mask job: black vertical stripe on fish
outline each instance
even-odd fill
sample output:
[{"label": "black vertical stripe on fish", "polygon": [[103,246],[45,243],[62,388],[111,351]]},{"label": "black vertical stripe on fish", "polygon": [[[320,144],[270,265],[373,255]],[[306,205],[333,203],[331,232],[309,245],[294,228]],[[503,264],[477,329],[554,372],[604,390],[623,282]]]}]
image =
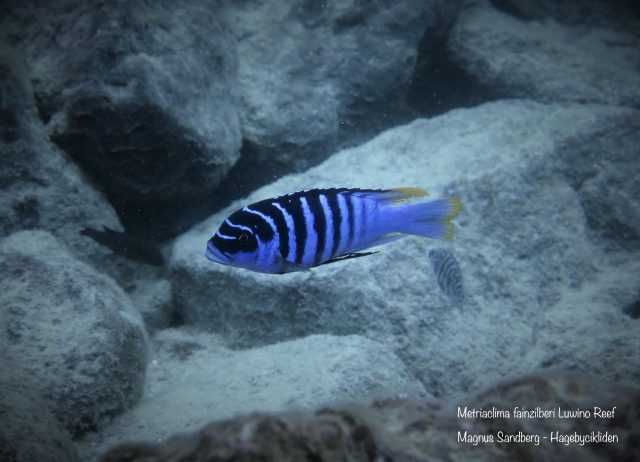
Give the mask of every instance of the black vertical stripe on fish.
[{"label": "black vertical stripe on fish", "polygon": [[360,216],[359,223],[356,224],[359,228],[359,233],[358,238],[361,243],[363,242],[366,231],[368,221],[368,213],[366,201],[359,197],[358,199],[360,208]]},{"label": "black vertical stripe on fish", "polygon": [[328,202],[329,208],[332,215],[333,233],[333,242],[330,257],[334,257],[340,244],[341,236],[340,230],[341,226],[342,216],[338,203],[338,199],[336,191],[330,191],[332,192],[326,195]]},{"label": "black vertical stripe on fish", "polygon": [[302,261],[307,237],[307,233],[304,213],[302,207],[300,200],[301,193],[296,193],[290,195],[281,197],[278,201],[283,208],[291,215],[294,223],[294,228],[291,232],[295,234],[296,248],[295,262],[302,265]]},{"label": "black vertical stripe on fish", "polygon": [[264,242],[271,241],[275,235],[273,230],[269,223],[263,218],[255,214],[243,210],[239,210],[233,214],[227,220],[234,225],[245,226],[253,230],[260,238]]},{"label": "black vertical stripe on fish", "polygon": [[428,252],[428,256],[435,274],[439,287],[456,306],[461,309],[464,302],[464,293],[462,273],[459,263],[452,252],[446,249],[441,248],[439,249],[433,249]]},{"label": "black vertical stripe on fish", "polygon": [[352,193],[346,192],[343,197],[345,198],[347,206],[348,214],[348,222],[349,238],[346,244],[346,248],[350,248],[354,240],[354,206],[352,200]]},{"label": "black vertical stripe on fish", "polygon": [[[326,236],[324,248],[320,262],[321,261],[326,261],[332,258],[331,253],[334,241],[334,227],[333,223],[334,217],[327,196],[327,191],[323,191],[323,193],[319,195],[320,202],[325,218],[325,232]],[[330,190],[331,195],[335,193]]]},{"label": "black vertical stripe on fish", "polygon": [[258,248],[261,240],[265,243],[275,241],[274,245],[279,247],[280,243],[280,239],[278,231],[274,221],[272,217],[259,211],[247,206],[241,210],[245,212],[253,215],[259,220],[267,224],[271,230],[272,234],[272,239],[264,239],[263,236],[258,235],[258,238],[253,241]]},{"label": "black vertical stripe on fish", "polygon": [[326,241],[326,219],[322,205],[320,202],[320,193],[308,195],[307,199],[310,210],[314,218],[314,223],[313,227],[317,238],[316,250],[315,251],[314,263],[318,263],[321,261]]},{"label": "black vertical stripe on fish", "polygon": [[348,200],[345,194],[341,192],[337,194],[338,203],[341,216],[340,225],[340,231],[341,237],[338,249],[336,255],[340,255],[347,251],[349,247],[349,242],[351,234],[349,227],[349,216],[350,216],[348,204]]},{"label": "black vertical stripe on fish", "polygon": [[253,204],[251,208],[271,217],[275,224],[280,240],[280,250],[281,256],[285,259],[287,259],[289,252],[289,235],[290,231],[288,228],[285,217],[281,211],[274,205],[271,200],[266,200]]},{"label": "black vertical stripe on fish", "polygon": [[300,202],[305,219],[306,233],[307,231],[306,243],[302,258],[302,265],[312,266],[315,259],[315,250],[317,246],[317,236],[315,232],[314,225],[315,219],[313,214],[310,209],[307,196],[300,196]]}]

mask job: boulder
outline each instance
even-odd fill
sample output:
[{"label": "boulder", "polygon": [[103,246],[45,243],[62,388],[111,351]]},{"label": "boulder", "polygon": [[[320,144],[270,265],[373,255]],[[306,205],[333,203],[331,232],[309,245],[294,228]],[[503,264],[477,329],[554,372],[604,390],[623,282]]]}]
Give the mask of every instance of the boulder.
[{"label": "boulder", "polygon": [[104,247],[81,235],[80,231],[87,226],[100,227],[104,225],[118,229],[122,227],[114,210],[101,193],[94,188],[79,168],[69,159],[67,155],[47,140],[47,135],[36,114],[35,104],[26,68],[17,50],[2,46],[0,50],[0,100],[5,116],[0,116],[1,131],[0,150],[3,160],[0,164],[0,236],[4,237],[20,230],[37,228],[49,231],[65,244],[74,256],[95,265],[99,265],[113,276],[119,275],[123,270],[110,257],[111,252]]},{"label": "boulder", "polygon": [[120,215],[127,230],[141,234],[165,237],[180,227],[185,203],[192,203],[192,211],[208,201],[222,178],[239,157],[240,129],[234,88],[236,61],[234,40],[214,9],[206,2],[179,4],[172,2],[104,4],[100,2],[88,2],[80,5],[72,1],[55,2],[42,2],[26,7],[14,6],[2,21],[3,36],[21,52],[27,63],[28,78],[32,83],[40,114],[56,144],[64,149],[103,190]]},{"label": "boulder", "polygon": [[35,112],[33,106],[28,104],[32,99],[27,89],[27,84],[20,78],[24,78],[26,70],[16,51],[2,43],[0,46],[0,142],[3,146],[17,141],[24,133],[24,122],[31,109],[31,115]]},{"label": "boulder", "polygon": [[[228,2],[222,13],[237,39],[238,61],[238,90],[242,101],[241,116],[243,134],[251,155],[251,168],[257,162],[269,172],[279,176],[283,171],[302,170],[314,165],[329,154],[337,141],[343,139],[353,141],[364,130],[371,130],[374,110],[389,127],[402,111],[397,102],[409,85],[415,66],[419,41],[424,34],[451,22],[457,13],[460,2],[402,0],[390,3],[377,1],[364,4],[356,1],[318,3],[305,0],[267,2],[261,5],[238,2]],[[365,115],[366,122],[357,124],[360,115]]]},{"label": "boulder", "polygon": [[0,319],[4,328],[0,334],[0,345],[3,351],[26,370],[33,386],[39,390],[54,414],[69,432],[76,436],[96,427],[103,419],[113,416],[134,404],[141,396],[144,382],[146,363],[146,336],[141,318],[128,297],[113,280],[72,257],[61,243],[48,233],[41,231],[21,231],[0,242]]},{"label": "boulder", "polygon": [[151,440],[163,439],[175,432],[192,431],[212,420],[222,419],[253,411],[271,412],[289,409],[311,409],[337,401],[346,401],[374,394],[401,396],[426,396],[423,387],[410,376],[400,360],[378,343],[358,336],[341,337],[317,335],[250,350],[234,352],[222,347],[214,336],[178,330],[166,330],[157,334],[154,340],[156,354],[149,368],[145,396],[135,408],[119,417],[98,433],[89,435],[81,441],[78,448],[84,460],[89,460],[115,443],[133,437]]},{"label": "boulder", "polygon": [[[275,460],[283,462],[305,460],[325,461],[346,460],[397,460],[417,462],[439,460],[507,461],[540,460],[555,462],[570,460],[600,461],[636,459],[640,434],[638,407],[640,403],[640,390],[607,383],[574,373],[545,373],[526,376],[493,385],[482,392],[459,402],[443,402],[380,398],[367,402],[326,407],[310,412],[290,412],[275,414],[256,413],[210,424],[193,433],[176,435],[163,442],[129,442],[109,450],[100,460],[104,462],[167,462],[175,460]],[[515,408],[555,412],[555,416],[535,418],[522,418],[513,414]],[[559,410],[563,412],[581,410],[589,412],[589,417],[560,417]],[[580,445],[576,437],[605,439]]]},{"label": "boulder", "polygon": [[575,149],[576,143],[571,141],[557,146],[558,161],[555,167],[569,179],[572,188],[576,191],[589,228],[595,239],[603,238],[613,251],[624,247],[637,249],[640,244],[640,210],[637,206],[637,199],[640,195],[640,170],[637,160],[632,154],[638,151],[636,147],[640,140],[638,133],[640,122],[632,117],[620,124],[594,128],[592,139],[588,144],[580,143],[581,149]]},{"label": "boulder", "polygon": [[2,418],[2,424],[0,428],[0,459],[7,462],[79,462],[80,459],[69,435],[52,414],[47,404],[18,365],[3,352],[0,356],[0,414]]},{"label": "boulder", "polygon": [[[176,240],[171,258],[173,287],[186,324],[217,333],[233,348],[253,347],[318,333],[365,335],[393,349],[430,393],[439,396],[456,396],[507,376],[546,366],[542,356],[560,355],[563,367],[601,374],[608,379],[639,384],[640,357],[631,354],[637,345],[637,329],[623,309],[638,300],[636,282],[640,276],[638,247],[629,245],[629,236],[613,232],[606,236],[589,220],[595,202],[631,230],[639,214],[634,204],[635,182],[619,183],[616,195],[602,195],[594,202],[581,190],[588,180],[580,154],[589,151],[602,177],[622,175],[638,177],[638,111],[601,105],[542,104],[524,100],[491,103],[392,129],[358,148],[341,151],[322,164],[302,174],[285,177],[216,214]],[[269,275],[218,265],[203,257],[206,242],[229,213],[242,205],[296,190],[327,186],[374,187],[423,186],[435,197],[448,194],[462,197],[463,209],[457,221],[458,233],[450,244],[411,237],[383,246],[379,254],[322,266],[303,273]],[[459,314],[440,291],[426,255],[429,248],[436,245],[450,249],[459,259],[465,286],[465,311]],[[618,285],[605,274],[616,274],[623,264],[628,274]],[[589,363],[572,354],[579,349],[592,355]],[[551,321],[562,324],[549,333],[544,330]],[[588,288],[597,298],[579,296]],[[618,204],[607,203],[607,197],[622,199]],[[570,303],[574,295],[587,306]],[[556,309],[567,314],[554,321]],[[604,146],[615,146],[615,156]],[[528,354],[540,348],[543,354]]]},{"label": "boulder", "polygon": [[[596,1],[582,2],[529,2],[517,1],[476,2],[475,6],[466,9],[459,15],[449,37],[449,48],[454,60],[465,70],[486,86],[509,98],[531,98],[541,101],[594,102],[640,108],[640,88],[637,69],[640,64],[640,39],[636,33],[640,23],[630,4],[619,3],[615,8],[609,2]],[[502,6],[498,10],[491,5]]]},{"label": "boulder", "polygon": [[[564,0],[560,2],[552,0],[540,0],[533,2],[526,0],[489,0],[489,4],[496,9],[526,22],[535,21],[552,21],[571,26],[591,27],[615,29],[623,29],[627,31],[633,31],[637,27],[638,11],[637,6],[630,1],[624,0],[613,2],[606,0]],[[486,0],[473,0],[474,3],[486,4]]]},{"label": "boulder", "polygon": [[168,328],[174,320],[175,312],[173,301],[171,283],[166,279],[140,279],[136,283],[130,295],[132,300],[139,311],[144,321],[147,330],[151,331]]},{"label": "boulder", "polygon": [[[0,238],[21,230],[30,229],[46,230],[54,235],[74,257],[111,276],[128,292],[133,293],[137,307],[149,315],[149,326],[154,327],[168,324],[171,316],[170,285],[162,276],[166,271],[164,267],[156,267],[131,261],[131,253],[135,254],[140,239],[129,239],[134,247],[126,247],[117,242],[109,248],[86,236],[88,228],[100,230],[104,227],[121,230],[122,226],[114,209],[75,163],[61,150],[49,141],[46,130],[37,116],[35,103],[27,72],[22,58],[15,49],[3,45],[0,49],[0,143],[0,154],[3,160],[0,164]],[[145,296],[145,288],[155,285],[160,290]],[[158,243],[146,237],[141,242],[156,247]],[[121,233],[111,232],[117,236]]]},{"label": "boulder", "polygon": [[[419,44],[424,37],[444,37],[462,2],[404,0],[390,4],[381,0],[363,5],[356,1],[320,4],[303,0],[252,4],[240,2],[213,3],[203,0],[180,4],[165,0],[148,4],[86,2],[82,5],[66,0],[57,3],[43,2],[8,7],[0,23],[0,38],[16,48],[26,63],[26,80],[32,83],[40,117],[55,144],[67,152],[107,196],[128,232],[153,239],[173,237],[242,193],[287,172],[303,170],[327,157],[338,145],[352,145],[376,132],[414,116],[403,100],[414,74]],[[239,159],[242,140],[242,160],[226,179],[231,168]]]}]

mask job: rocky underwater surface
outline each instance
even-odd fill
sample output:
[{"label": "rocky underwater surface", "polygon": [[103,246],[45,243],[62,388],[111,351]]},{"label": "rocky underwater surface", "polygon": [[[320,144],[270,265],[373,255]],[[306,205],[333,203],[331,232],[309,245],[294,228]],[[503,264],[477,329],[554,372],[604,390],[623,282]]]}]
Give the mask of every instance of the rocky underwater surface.
[{"label": "rocky underwater surface", "polygon": [[[640,12],[632,2],[499,0],[363,2],[255,1],[229,2],[29,2],[0,5],[0,460],[15,461],[336,460],[637,460],[640,447]],[[405,187],[425,187],[432,197],[457,196],[463,203],[452,242],[411,237],[382,246],[379,253],[285,275],[267,275],[215,264],[204,258],[206,242],[228,214],[248,203],[302,189],[322,187]],[[444,248],[457,258],[464,281],[464,306],[455,306],[442,290],[426,253]],[[554,417],[519,418],[514,408],[556,410]],[[497,441],[499,434],[540,436],[541,442]],[[468,410],[509,410],[513,415],[460,415]],[[594,434],[606,439],[581,445],[579,438]]]}]

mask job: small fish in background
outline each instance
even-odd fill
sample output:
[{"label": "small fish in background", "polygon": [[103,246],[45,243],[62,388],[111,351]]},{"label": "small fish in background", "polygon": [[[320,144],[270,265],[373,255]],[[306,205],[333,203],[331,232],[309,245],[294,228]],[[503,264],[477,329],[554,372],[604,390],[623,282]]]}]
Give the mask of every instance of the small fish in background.
[{"label": "small fish in background", "polygon": [[409,200],[426,196],[426,192],[417,188],[381,189],[330,188],[300,191],[254,203],[235,212],[226,219],[208,242],[205,257],[217,263],[243,268],[258,272],[279,274],[297,271],[306,271],[312,267],[376,253],[361,251],[410,235],[447,239],[453,236],[453,225],[451,221],[459,214],[460,202],[456,197],[426,201]]},{"label": "small fish in background", "polygon": [[100,244],[105,246],[115,253],[128,259],[156,266],[162,266],[165,262],[164,258],[158,247],[151,243],[145,238],[117,231],[103,225],[102,231],[88,227],[83,229],[80,234],[87,236]]},{"label": "small fish in background", "polygon": [[464,300],[464,292],[462,274],[460,266],[456,258],[452,252],[443,248],[429,249],[428,256],[432,267],[439,287],[447,296],[454,306],[460,310],[463,310]]}]

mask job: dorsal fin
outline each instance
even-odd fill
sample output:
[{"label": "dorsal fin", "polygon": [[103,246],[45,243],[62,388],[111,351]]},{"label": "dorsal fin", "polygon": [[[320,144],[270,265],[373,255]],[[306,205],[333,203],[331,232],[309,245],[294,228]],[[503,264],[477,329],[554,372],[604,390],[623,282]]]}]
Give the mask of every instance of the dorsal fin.
[{"label": "dorsal fin", "polygon": [[381,190],[355,190],[353,194],[367,197],[371,197],[378,201],[389,204],[393,204],[405,201],[414,198],[427,196],[428,194],[424,189],[408,187],[406,188],[380,189]]},{"label": "dorsal fin", "polygon": [[428,196],[428,192],[420,188],[408,187],[402,188],[394,188],[389,191],[394,191],[403,195],[393,202],[398,201],[404,200],[415,197],[423,197]]}]

